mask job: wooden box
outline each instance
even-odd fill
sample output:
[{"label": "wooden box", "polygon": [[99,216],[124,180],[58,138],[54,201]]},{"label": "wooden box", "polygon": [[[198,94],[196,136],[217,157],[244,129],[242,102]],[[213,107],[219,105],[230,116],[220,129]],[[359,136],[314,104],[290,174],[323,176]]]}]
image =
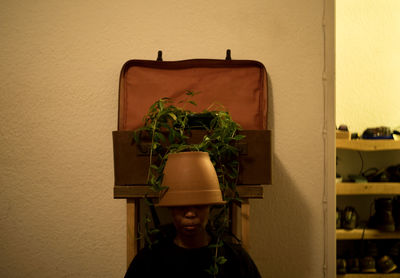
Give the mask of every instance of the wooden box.
[{"label": "wooden box", "polygon": [[[244,130],[239,133],[246,136],[237,146],[240,150],[239,163],[239,175],[238,184],[247,185],[252,185],[271,184],[271,132],[268,130]],[[147,177],[149,166],[149,154],[145,146],[145,142],[140,146],[134,142],[133,135],[133,131],[113,131],[114,164],[115,186],[128,185],[143,185],[147,184]],[[198,143],[204,135],[204,131],[198,130],[194,130],[189,143]]]}]

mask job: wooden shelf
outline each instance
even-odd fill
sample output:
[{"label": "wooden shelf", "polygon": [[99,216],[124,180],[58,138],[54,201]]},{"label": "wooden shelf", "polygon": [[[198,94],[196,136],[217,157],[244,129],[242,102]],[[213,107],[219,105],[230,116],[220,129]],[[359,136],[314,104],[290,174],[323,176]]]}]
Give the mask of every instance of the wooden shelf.
[{"label": "wooden shelf", "polygon": [[369,274],[358,273],[354,274],[346,274],[340,275],[342,274],[337,274],[336,278],[400,278],[400,273],[388,273],[390,274],[379,273]]},{"label": "wooden shelf", "polygon": [[[400,195],[400,183],[396,182],[385,182],[363,183],[357,183],[343,182],[341,183],[336,183],[336,195]],[[359,139],[355,140],[343,139],[336,139],[336,149],[350,150],[355,151],[396,151],[400,150],[400,140],[371,140]],[[379,240],[400,239],[400,231],[390,232],[385,232],[375,229],[356,229],[350,230],[340,229],[336,229],[336,240],[360,240],[364,239],[369,240]],[[337,274],[336,278],[400,278],[400,273],[392,273],[388,274],[380,273],[354,273],[350,274]]]},{"label": "wooden shelf", "polygon": [[363,229],[357,229],[349,230],[341,229],[337,229],[336,232],[336,239],[339,240],[361,240],[362,238],[367,239],[400,239],[400,232],[396,231],[397,232],[382,232],[378,230],[374,229],[365,229],[363,238]]},{"label": "wooden shelf", "polygon": [[382,139],[381,141],[380,139],[374,140],[367,140],[359,139],[355,140],[337,139],[336,142],[336,148],[338,149],[342,149],[362,151],[373,151],[396,150],[400,150],[400,140]]},{"label": "wooden shelf", "polygon": [[[151,190],[150,186],[144,185],[137,185],[133,186],[114,186],[114,199],[133,198],[141,198],[146,197],[153,198],[158,197],[158,194]],[[238,185],[237,190],[239,194],[239,197],[243,198],[256,199],[262,199],[264,193],[262,185]]]},{"label": "wooden shelf", "polygon": [[389,183],[384,182],[370,183],[347,183],[336,183],[336,194],[339,195],[389,195],[387,194],[396,195],[400,195],[400,183],[393,183],[395,182]]}]

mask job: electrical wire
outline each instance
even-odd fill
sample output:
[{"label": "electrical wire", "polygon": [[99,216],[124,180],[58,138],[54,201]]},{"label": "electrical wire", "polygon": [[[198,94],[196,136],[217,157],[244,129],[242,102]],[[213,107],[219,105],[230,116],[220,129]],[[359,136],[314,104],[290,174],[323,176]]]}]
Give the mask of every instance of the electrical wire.
[{"label": "electrical wire", "polygon": [[326,57],[326,4],[327,0],[323,1],[322,21],[323,43],[323,60],[322,83],[323,87],[324,113],[324,118],[322,135],[324,144],[324,180],[322,201],[323,209],[324,232],[323,243],[324,248],[323,269],[323,277],[327,277],[328,265],[328,237],[329,237],[328,233],[329,225],[328,221],[327,194],[327,167],[328,169],[327,160],[327,124],[327,97],[326,70],[327,72]]},{"label": "electrical wire", "polygon": [[359,174],[362,175],[363,175],[364,163],[363,157],[362,156],[361,151],[358,151],[359,157],[360,155],[361,164],[361,168]]},{"label": "electrical wire", "polygon": [[[324,154],[324,165],[323,174],[324,174],[322,199],[323,211],[324,232],[323,239],[323,277],[335,277],[335,273],[336,268],[330,260],[332,252],[336,257],[336,249],[334,248],[330,251],[330,239],[331,231],[329,230],[330,226],[330,210],[329,205],[331,205],[328,199],[331,187],[334,186],[334,180],[329,170],[332,165],[331,149],[332,148],[331,144],[333,139],[327,136],[332,134],[328,132],[328,128],[331,128],[329,120],[331,116],[330,114],[331,110],[329,109],[333,103],[329,97],[328,86],[328,78],[334,78],[334,72],[328,72],[328,66],[335,66],[328,63],[327,57],[330,50],[327,44],[329,35],[335,36],[333,33],[327,33],[327,29],[334,30],[332,25],[327,26],[327,7],[329,2],[330,7],[329,12],[330,12],[329,17],[334,15],[334,0],[323,0],[322,14],[323,52],[323,65],[322,76],[323,98],[323,104],[324,102],[323,110],[324,114],[322,134]],[[334,20],[328,23],[330,24],[334,24]],[[332,207],[335,207],[335,201],[334,201]]]}]

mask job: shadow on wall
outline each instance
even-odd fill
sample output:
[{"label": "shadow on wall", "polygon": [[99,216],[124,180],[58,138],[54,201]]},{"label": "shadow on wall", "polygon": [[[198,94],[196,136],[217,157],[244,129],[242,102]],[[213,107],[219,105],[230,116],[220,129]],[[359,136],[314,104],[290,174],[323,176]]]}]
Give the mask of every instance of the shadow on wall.
[{"label": "shadow on wall", "polygon": [[266,186],[263,200],[252,200],[251,231],[251,253],[263,277],[286,277],[309,278],[311,266],[313,262],[312,253],[310,251],[318,242],[313,241],[312,234],[311,212],[293,180],[290,177],[278,157],[274,156],[274,162],[273,171],[275,174],[272,186]]},{"label": "shadow on wall", "polygon": [[264,186],[264,200],[251,200],[251,246],[250,253],[258,267],[262,277],[285,277],[308,278],[310,277],[313,261],[311,249],[318,244],[312,236],[312,214],[309,207],[304,199],[295,182],[290,176],[288,171],[280,159],[275,152],[276,133],[274,126],[274,108],[272,83],[268,74],[268,128],[272,130],[272,170],[273,176],[272,185]]}]

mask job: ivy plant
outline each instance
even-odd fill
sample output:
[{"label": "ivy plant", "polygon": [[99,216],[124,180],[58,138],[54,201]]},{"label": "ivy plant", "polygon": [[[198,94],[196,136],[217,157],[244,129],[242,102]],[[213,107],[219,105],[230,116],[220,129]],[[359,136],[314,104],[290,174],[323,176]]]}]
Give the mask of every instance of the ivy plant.
[{"label": "ivy plant", "polygon": [[[145,124],[134,132],[134,140],[140,146],[144,140],[149,141],[149,156],[150,166],[148,171],[147,182],[155,192],[159,192],[165,189],[162,185],[163,172],[168,154],[186,151],[201,151],[208,152],[211,160],[216,170],[223,197],[226,202],[219,210],[210,221],[211,226],[217,237],[217,242],[209,248],[215,248],[214,264],[206,271],[215,276],[218,272],[218,266],[226,262],[226,259],[218,254],[218,250],[223,244],[222,237],[229,227],[229,206],[231,202],[240,202],[236,188],[239,172],[239,151],[235,144],[244,138],[244,135],[240,135],[241,126],[232,119],[229,113],[220,106],[213,105],[201,113],[193,113],[187,106],[196,106],[193,97],[198,93],[187,91],[183,100],[177,102],[171,98],[161,98],[151,105],[143,120]],[[148,218],[145,224],[147,231],[144,236],[148,240],[148,235],[154,234],[157,229],[158,218],[151,200],[147,199],[154,218],[156,218],[155,224],[156,228],[152,230],[148,230]],[[189,143],[191,131],[199,128],[205,132],[201,141],[197,143]]]}]

